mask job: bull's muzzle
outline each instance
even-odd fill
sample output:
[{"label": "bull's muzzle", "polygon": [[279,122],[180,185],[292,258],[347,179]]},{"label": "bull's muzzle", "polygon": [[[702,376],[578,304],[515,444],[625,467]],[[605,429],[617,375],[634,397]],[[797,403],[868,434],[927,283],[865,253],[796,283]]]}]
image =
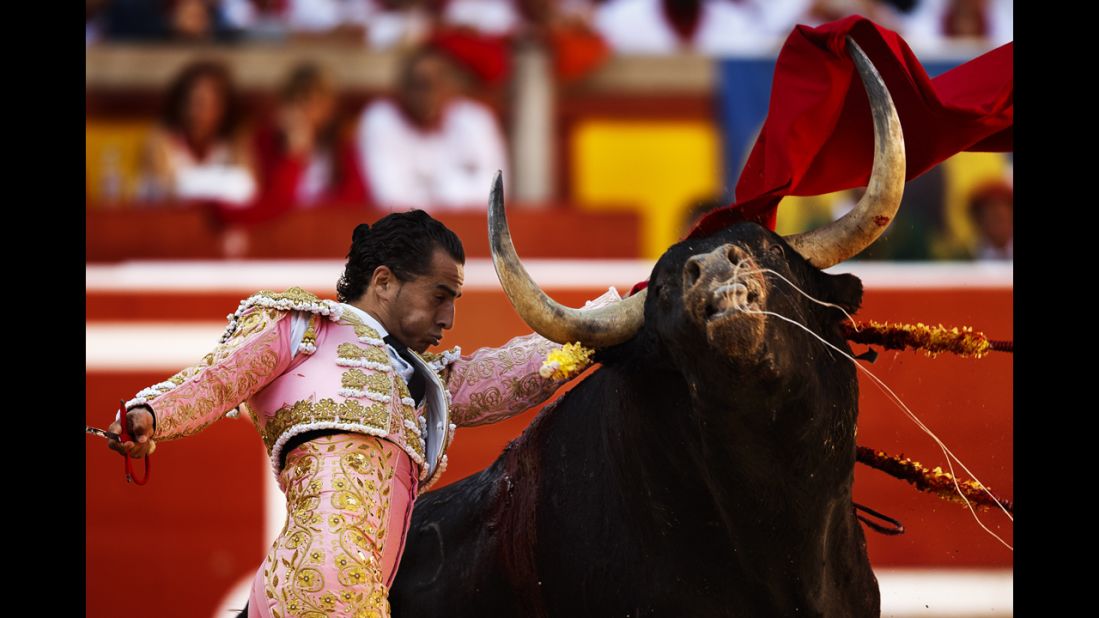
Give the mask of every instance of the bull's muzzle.
[{"label": "bull's muzzle", "polygon": [[707,253],[691,257],[685,263],[683,272],[684,305],[692,308],[701,322],[736,311],[758,310],[765,294],[763,277],[758,265],[748,251],[734,244],[727,243]]}]

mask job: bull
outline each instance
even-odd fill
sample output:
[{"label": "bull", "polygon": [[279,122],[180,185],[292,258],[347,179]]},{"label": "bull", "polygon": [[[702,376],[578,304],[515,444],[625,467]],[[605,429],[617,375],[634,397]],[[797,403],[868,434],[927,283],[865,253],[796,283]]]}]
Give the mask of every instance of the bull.
[{"label": "bull", "polygon": [[840,324],[861,302],[862,284],[854,275],[821,272],[867,248],[883,231],[898,209],[905,178],[904,138],[889,93],[874,67],[852,41],[849,48],[871,103],[875,137],[874,165],[866,193],[851,214],[822,228],[785,239],[754,223],[737,224],[706,238],[685,240],[671,247],[654,265],[647,290],[610,306],[584,311],[559,306],[535,285],[518,260],[507,228],[499,175],[490,198],[489,223],[493,256],[503,287],[525,322],[548,338],[595,347],[600,368],[542,412],[488,469],[424,496],[416,504],[402,563],[390,597],[396,616],[864,616],[880,614],[880,597],[852,500],[859,385]]}]

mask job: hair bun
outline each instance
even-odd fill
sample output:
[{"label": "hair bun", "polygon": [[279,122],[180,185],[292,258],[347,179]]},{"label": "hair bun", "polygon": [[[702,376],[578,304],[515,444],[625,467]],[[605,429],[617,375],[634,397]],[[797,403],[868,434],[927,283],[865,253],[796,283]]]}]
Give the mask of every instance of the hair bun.
[{"label": "hair bun", "polygon": [[370,229],[370,225],[366,223],[362,223],[357,225],[353,232],[352,240],[353,244],[359,242],[364,239],[369,235]]}]

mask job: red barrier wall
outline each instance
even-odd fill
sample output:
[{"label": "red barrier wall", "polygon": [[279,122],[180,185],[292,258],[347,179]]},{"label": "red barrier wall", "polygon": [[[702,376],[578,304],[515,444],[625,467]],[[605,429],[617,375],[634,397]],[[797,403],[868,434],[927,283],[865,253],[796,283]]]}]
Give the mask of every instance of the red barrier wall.
[{"label": "red barrier wall", "polygon": [[[133,586],[128,597],[138,610],[127,616],[207,617],[236,580],[255,571],[265,553],[262,475],[270,474],[263,449],[252,426],[245,420],[223,420],[196,437],[159,445],[153,479],[147,487],[127,486],[122,479],[121,460],[97,439],[87,438],[86,561],[87,616],[117,617],[117,573],[127,573]],[[918,353],[881,352],[876,364],[864,365],[880,377],[984,483],[1008,498],[1013,497],[1013,364],[1011,355],[997,354],[978,360],[945,356],[932,360]],[[929,496],[879,472],[857,466],[855,501],[902,521],[908,530],[904,536],[886,537],[867,531],[872,563],[878,567],[1011,567],[1013,554],[979,527],[965,507]],[[1012,293],[1010,289],[958,289],[868,290],[858,318],[972,326],[998,339],[1012,339]],[[216,321],[235,308],[242,296],[225,293],[186,294],[90,293],[87,298],[88,322],[181,321]],[[931,467],[947,464],[939,448],[863,376],[858,440],[859,444],[909,456]],[[457,326],[442,343],[470,350],[525,332],[525,327],[500,293],[467,290],[458,305]],[[535,415],[533,411],[497,425],[458,430],[444,484],[455,481],[489,464]],[[109,422],[119,401],[171,373],[87,371],[86,422],[103,427]],[[112,549],[122,536],[121,521],[151,540],[156,552],[137,569],[131,556]],[[981,514],[986,524],[1011,544],[1013,527],[1000,512]],[[593,289],[555,293],[562,302],[576,306],[604,291]]]}]

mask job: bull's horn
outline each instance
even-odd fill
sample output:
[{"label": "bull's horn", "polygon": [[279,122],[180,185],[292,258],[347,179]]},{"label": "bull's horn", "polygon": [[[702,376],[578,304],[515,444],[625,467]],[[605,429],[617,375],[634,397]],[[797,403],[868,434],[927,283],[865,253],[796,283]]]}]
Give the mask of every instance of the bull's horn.
[{"label": "bull's horn", "polygon": [[490,197],[488,220],[490,247],[497,275],[506,294],[522,319],[536,332],[550,340],[560,343],[579,342],[591,348],[602,348],[622,343],[634,335],[643,323],[645,291],[610,305],[594,309],[582,310],[566,307],[549,298],[530,277],[516,254],[506,219],[503,196],[502,174],[497,171]]},{"label": "bull's horn", "polygon": [[873,243],[885,230],[893,220],[901,202],[906,172],[905,150],[900,122],[889,92],[877,70],[854,40],[847,37],[848,47],[868,95],[873,116],[875,153],[871,176],[865,193],[855,208],[837,221],[808,232],[787,237],[787,242],[813,265],[821,269],[830,267],[858,254]]}]

